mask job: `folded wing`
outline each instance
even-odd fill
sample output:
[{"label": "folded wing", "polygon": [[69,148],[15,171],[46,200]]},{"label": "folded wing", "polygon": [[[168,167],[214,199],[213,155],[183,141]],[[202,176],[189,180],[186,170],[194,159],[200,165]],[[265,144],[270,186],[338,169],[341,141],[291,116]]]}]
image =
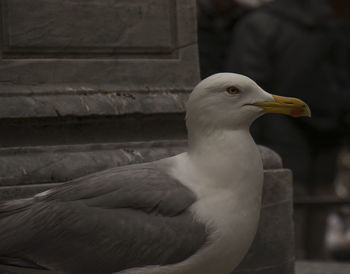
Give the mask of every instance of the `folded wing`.
[{"label": "folded wing", "polygon": [[196,197],[190,190],[167,174],[167,165],[160,161],[156,162],[115,168],[74,180],[28,199],[17,200],[4,203],[0,206],[0,257],[22,259],[30,264],[74,274],[85,273],[111,273],[134,267],[172,264],[185,260],[203,246],[207,239],[206,229],[205,225],[195,220],[188,209],[196,201]]}]

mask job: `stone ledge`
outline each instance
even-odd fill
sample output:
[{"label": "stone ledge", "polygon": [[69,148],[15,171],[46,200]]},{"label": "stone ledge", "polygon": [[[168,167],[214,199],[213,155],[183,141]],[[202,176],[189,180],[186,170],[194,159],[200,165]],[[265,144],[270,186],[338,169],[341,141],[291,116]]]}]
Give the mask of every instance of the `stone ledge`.
[{"label": "stone ledge", "polygon": [[293,213],[292,180],[291,171],[286,169],[273,169],[264,171],[264,180],[262,206],[259,227],[253,243],[242,262],[232,274],[276,274],[280,273],[289,274],[294,274],[294,248]]},{"label": "stone ledge", "polygon": [[[9,186],[56,183],[65,181],[113,167],[143,162],[147,162],[156,160],[183,152],[186,148],[186,140],[168,141],[163,141],[137,142],[96,144],[76,145],[47,146],[12,148],[4,148],[0,149],[0,186]],[[282,163],[278,154],[265,147],[260,147],[261,152],[265,169],[278,169],[282,167]],[[21,192],[18,188],[16,191]]]},{"label": "stone ledge", "polygon": [[192,88],[174,89],[175,88],[150,89],[138,90],[113,88],[85,87],[58,87],[21,87],[11,86],[7,92],[0,92],[0,119],[63,117],[115,116],[135,114],[184,113],[185,109],[185,105]]}]

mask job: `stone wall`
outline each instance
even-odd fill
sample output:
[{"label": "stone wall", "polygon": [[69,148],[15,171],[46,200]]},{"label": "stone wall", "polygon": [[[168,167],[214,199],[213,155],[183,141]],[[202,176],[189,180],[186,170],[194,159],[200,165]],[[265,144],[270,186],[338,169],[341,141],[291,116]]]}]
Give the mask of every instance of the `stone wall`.
[{"label": "stone wall", "polygon": [[[0,0],[1,29],[0,34],[0,192],[6,194],[3,198],[17,197],[20,189],[31,189],[43,184],[62,182],[70,178],[57,173],[60,168],[64,169],[70,156],[75,157],[76,175],[82,174],[79,165],[89,167],[94,160],[98,166],[107,160],[105,156],[120,143],[184,139],[186,135],[184,120],[185,103],[192,88],[199,80],[196,25],[196,9],[195,0],[76,0],[72,1],[50,0]],[[105,153],[94,153],[99,150]]]}]

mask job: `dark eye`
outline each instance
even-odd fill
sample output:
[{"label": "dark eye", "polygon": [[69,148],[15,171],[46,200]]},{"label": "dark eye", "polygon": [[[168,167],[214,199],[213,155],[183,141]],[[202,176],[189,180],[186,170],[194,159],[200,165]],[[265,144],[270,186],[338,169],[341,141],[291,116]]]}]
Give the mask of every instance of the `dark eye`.
[{"label": "dark eye", "polygon": [[240,92],[240,91],[237,87],[233,86],[226,88],[226,91],[230,94],[239,94]]}]

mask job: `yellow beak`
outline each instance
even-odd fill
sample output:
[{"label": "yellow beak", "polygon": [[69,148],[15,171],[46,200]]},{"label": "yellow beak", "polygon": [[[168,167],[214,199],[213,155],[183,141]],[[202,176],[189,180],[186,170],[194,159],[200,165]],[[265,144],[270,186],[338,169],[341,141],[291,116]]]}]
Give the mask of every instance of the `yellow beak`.
[{"label": "yellow beak", "polygon": [[311,117],[311,113],[310,109],[306,103],[299,99],[295,98],[272,95],[274,99],[274,101],[270,101],[254,103],[253,105],[260,107],[262,107],[264,113],[277,113],[289,115],[295,118],[298,117],[302,117],[304,116]]}]

